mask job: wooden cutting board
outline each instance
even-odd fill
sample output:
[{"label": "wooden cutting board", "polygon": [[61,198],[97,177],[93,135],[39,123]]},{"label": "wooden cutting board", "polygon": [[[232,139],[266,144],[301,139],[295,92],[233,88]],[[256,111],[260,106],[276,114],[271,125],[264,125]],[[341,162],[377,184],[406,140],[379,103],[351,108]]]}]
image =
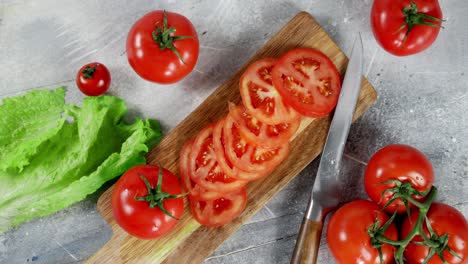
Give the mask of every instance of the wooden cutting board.
[{"label": "wooden cutting board", "polygon": [[[169,234],[157,240],[141,240],[127,235],[116,223],[111,211],[110,199],[112,187],[103,194],[98,201],[98,210],[109,223],[113,230],[113,235],[109,242],[86,262],[91,263],[200,263],[284,187],[315,158],[319,155],[322,150],[328,130],[331,118],[327,117],[319,119],[304,118],[299,129],[291,143],[290,152],[286,160],[265,178],[251,182],[247,185],[248,201],[246,209],[239,217],[229,224],[218,228],[209,228],[201,226],[193,219],[187,206],[183,216],[176,228]],[[227,101],[231,101],[237,104],[241,102],[238,86],[239,78],[249,64],[259,58],[272,57],[279,57],[288,50],[298,47],[308,47],[317,48],[331,58],[343,76],[348,60],[343,53],[323,30],[317,22],[307,12],[301,12],[290,21],[247,62],[229,79],[223,84],[183,121],[166,136],[147,156],[148,164],[159,164],[178,175],[178,163],[180,149],[185,142],[196,135],[204,126],[217,120],[228,113]],[[354,117],[355,120],[360,116],[376,101],[377,95],[374,89],[364,78]]]}]

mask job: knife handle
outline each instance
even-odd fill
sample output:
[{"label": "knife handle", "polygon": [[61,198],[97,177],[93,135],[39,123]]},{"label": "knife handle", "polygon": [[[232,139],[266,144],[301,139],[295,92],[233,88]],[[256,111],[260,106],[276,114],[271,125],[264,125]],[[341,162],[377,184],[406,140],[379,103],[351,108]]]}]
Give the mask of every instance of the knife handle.
[{"label": "knife handle", "polygon": [[299,233],[291,260],[291,264],[307,264],[316,263],[317,259],[321,236],[323,224],[322,222],[318,222],[304,217]]}]

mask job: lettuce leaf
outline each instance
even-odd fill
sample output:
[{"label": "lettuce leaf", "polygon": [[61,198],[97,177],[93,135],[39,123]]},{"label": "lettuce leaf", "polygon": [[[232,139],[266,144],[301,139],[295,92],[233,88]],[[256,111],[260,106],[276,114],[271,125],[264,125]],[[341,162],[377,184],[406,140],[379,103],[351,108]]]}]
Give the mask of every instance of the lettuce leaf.
[{"label": "lettuce leaf", "polygon": [[[107,181],[119,176],[132,166],[145,163],[145,155],[149,150],[149,144],[159,140],[162,136],[158,121],[136,119],[132,124],[126,124],[123,119],[127,112],[124,101],[114,96],[88,97],[83,100],[82,107],[62,104],[60,114],[38,104],[51,105],[51,100],[59,94],[64,102],[63,88],[54,91],[37,91],[31,92],[20,98],[21,104],[8,104],[8,111],[2,109],[6,104],[0,105],[0,112],[11,113],[21,120],[16,123],[22,127],[17,139],[14,135],[3,135],[4,131],[0,129],[0,151],[13,150],[2,154],[9,162],[3,162],[0,171],[0,232],[33,218],[50,214],[81,200],[95,191]],[[15,112],[15,106],[22,107],[34,105],[36,109],[45,109],[49,114],[29,112],[22,117]],[[28,135],[29,130],[35,133],[41,132],[40,136]],[[16,98],[9,98],[9,102],[15,102]],[[21,146],[17,150],[13,146]],[[60,107],[58,102],[54,107]]]}]

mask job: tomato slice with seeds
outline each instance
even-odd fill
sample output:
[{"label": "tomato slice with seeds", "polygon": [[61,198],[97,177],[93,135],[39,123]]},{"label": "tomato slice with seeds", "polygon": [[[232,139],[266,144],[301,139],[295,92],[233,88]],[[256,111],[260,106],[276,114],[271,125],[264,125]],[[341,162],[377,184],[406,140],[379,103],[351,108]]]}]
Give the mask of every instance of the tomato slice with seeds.
[{"label": "tomato slice with seeds", "polygon": [[298,129],[301,122],[299,118],[289,123],[281,123],[274,125],[268,125],[261,122],[246,111],[245,107],[241,105],[237,106],[231,103],[229,105],[229,115],[233,118],[238,129],[243,139],[245,139],[248,143],[263,147],[275,147],[290,141]]},{"label": "tomato slice with seeds", "polygon": [[200,200],[195,198],[191,198],[190,202],[192,214],[197,221],[198,222],[203,225],[212,227],[221,226],[227,224],[240,215],[245,208],[247,203],[247,195],[245,187],[243,187],[235,192],[227,194],[222,197],[215,200],[210,201]]},{"label": "tomato slice with seeds", "polygon": [[225,144],[225,150],[227,158],[237,167],[242,170],[250,172],[259,172],[264,175],[275,168],[287,155],[289,151],[289,142],[286,142],[275,148],[264,148],[250,144],[242,138],[236,125],[233,118],[229,115],[226,118],[225,124],[223,129],[225,138],[224,140]]},{"label": "tomato slice with seeds", "polygon": [[340,75],[332,61],[325,55],[317,50],[309,48],[298,48],[290,51],[283,55],[272,70],[272,82],[275,87],[282,96],[284,101],[301,114],[312,117],[321,117],[325,116],[331,112],[337,103],[341,87]]},{"label": "tomato slice with seeds", "polygon": [[225,124],[225,118],[221,119],[215,126],[213,132],[213,142],[215,150],[217,160],[219,165],[228,176],[232,177],[237,179],[251,181],[249,180],[254,180],[260,178],[264,174],[257,172],[248,172],[240,169],[232,164],[229,159],[226,158],[225,149],[225,138],[223,128]]},{"label": "tomato slice with seeds", "polygon": [[222,169],[217,161],[215,150],[213,143],[213,134],[214,124],[210,124],[202,130],[200,132],[195,139],[189,157],[189,167],[191,179],[205,189],[222,193],[232,192],[246,185],[247,181],[239,180],[228,176]]},{"label": "tomato slice with seeds", "polygon": [[183,187],[184,191],[189,193],[189,197],[195,197],[195,198],[209,201],[210,200],[214,200],[222,197],[224,193],[220,193],[215,191],[210,191],[203,188],[191,179],[190,175],[189,164],[189,156],[194,140],[189,140],[191,141],[186,142],[182,148],[180,153],[179,164],[179,170],[181,182]]},{"label": "tomato slice with seeds", "polygon": [[240,78],[240,92],[244,106],[250,114],[262,122],[271,125],[293,121],[299,118],[299,114],[292,108],[284,103],[281,95],[273,85],[271,75],[272,70],[278,59],[268,58],[263,58],[251,64]]}]

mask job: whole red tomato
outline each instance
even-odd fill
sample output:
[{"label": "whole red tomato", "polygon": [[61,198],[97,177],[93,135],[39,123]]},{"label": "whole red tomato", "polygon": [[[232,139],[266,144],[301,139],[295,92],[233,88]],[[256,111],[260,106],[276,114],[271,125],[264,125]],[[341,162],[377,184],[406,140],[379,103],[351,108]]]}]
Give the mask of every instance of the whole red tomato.
[{"label": "whole red tomato", "polygon": [[142,239],[151,239],[159,237],[167,233],[173,229],[182,215],[184,207],[184,203],[183,198],[179,195],[182,191],[178,180],[176,176],[166,169],[148,165],[140,165],[131,168],[121,176],[114,188],[111,199],[112,211],[117,222],[125,231],[132,235]]},{"label": "whole red tomato", "polygon": [[[432,240],[436,245],[440,245],[441,254],[448,263],[455,264],[468,263],[468,224],[464,216],[456,209],[448,205],[441,203],[433,203],[429,209],[427,214],[427,218],[435,234]],[[410,243],[406,248],[404,255],[409,264],[423,263],[430,251],[430,247]],[[403,238],[414,228],[419,214],[419,210],[414,210],[411,215],[404,220],[401,231],[401,237]],[[440,264],[444,263],[439,256],[438,252],[429,260],[428,264]],[[458,255],[458,257],[450,253],[447,249],[442,246],[446,243],[451,250]],[[419,242],[423,241],[420,235],[413,238],[412,242]],[[429,236],[429,231],[425,222],[423,228],[426,235]],[[448,242],[441,236],[448,234]]]},{"label": "whole red tomato", "polygon": [[98,96],[106,92],[110,85],[111,80],[111,76],[109,71],[103,63],[94,62],[82,66],[77,74],[76,83],[79,89],[85,94],[89,96]]},{"label": "whole red tomato", "polygon": [[[368,227],[372,226],[377,218],[379,222],[379,227],[382,227],[389,219],[385,212],[381,211],[379,206],[371,201],[363,200],[357,200],[346,204],[337,210],[332,216],[328,225],[326,237],[329,248],[338,263],[343,264],[378,264],[393,263],[395,249],[391,245],[383,244],[381,248],[382,252],[382,263],[380,260],[378,250],[372,246],[372,242],[370,236],[367,232]],[[391,223],[384,233],[385,237],[393,240],[397,240],[398,234],[395,224]]]},{"label": "whole red tomato", "polygon": [[[431,189],[434,179],[434,175],[432,165],[425,155],[413,147],[405,145],[395,144],[386,146],[373,155],[368,164],[365,172],[364,179],[365,190],[371,199],[382,207],[388,203],[394,196],[403,195],[403,197],[395,199],[385,210],[392,213],[396,210],[399,213],[403,213],[406,209],[404,200],[407,200],[404,195],[409,196],[417,201],[422,201],[425,195],[420,195],[416,192],[422,193],[427,192]],[[390,188],[398,188],[398,191],[383,192]],[[399,189],[396,180],[402,183]],[[408,205],[413,206],[409,200]]]},{"label": "whole red tomato", "polygon": [[131,66],[139,76],[146,80],[162,84],[168,84],[176,82],[182,79],[192,71],[196,63],[199,52],[199,41],[194,27],[190,21],[185,17],[179,14],[161,10],[157,10],[149,13],[138,20],[132,27],[128,35],[126,45],[126,51],[129,62]]},{"label": "whole red tomato", "polygon": [[404,56],[414,54],[422,51],[429,47],[434,42],[438,35],[441,26],[442,18],[442,12],[437,0],[375,0],[372,7],[371,14],[371,28],[378,43],[387,51],[392,54],[399,56]]}]

